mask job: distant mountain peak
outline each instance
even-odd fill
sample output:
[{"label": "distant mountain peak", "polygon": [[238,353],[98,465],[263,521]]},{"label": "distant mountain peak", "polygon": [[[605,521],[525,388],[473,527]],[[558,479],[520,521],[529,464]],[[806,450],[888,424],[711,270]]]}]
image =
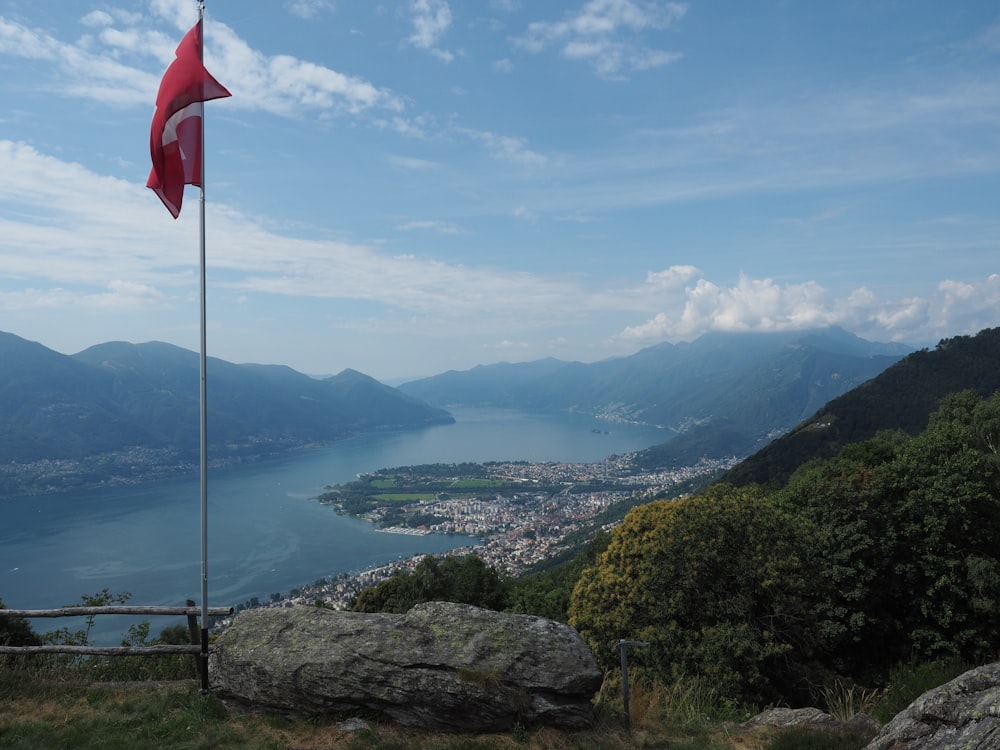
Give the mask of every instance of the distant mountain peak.
[{"label": "distant mountain peak", "polygon": [[[122,454],[124,466],[139,466],[157,451],[166,465],[178,466],[197,449],[199,437],[199,354],[164,342],[131,343],[118,341],[102,343],[69,357],[10,334],[0,333],[0,461],[32,462],[47,459],[83,460],[89,457]],[[402,429],[454,421],[447,412],[350,369],[323,382],[284,366],[251,364],[237,365],[211,356],[208,360],[208,398],[210,454],[213,459],[251,458],[311,443],[332,440],[371,430]],[[0,473],[0,491],[5,489]]]}]

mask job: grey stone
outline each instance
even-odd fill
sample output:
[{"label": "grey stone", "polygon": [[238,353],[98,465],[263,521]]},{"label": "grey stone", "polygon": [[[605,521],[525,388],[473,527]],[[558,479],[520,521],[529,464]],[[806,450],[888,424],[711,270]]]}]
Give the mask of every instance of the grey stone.
[{"label": "grey stone", "polygon": [[878,731],[879,725],[876,720],[864,713],[857,713],[844,722],[817,708],[810,707],[796,709],[779,707],[765,710],[750,719],[741,726],[749,728],[756,726],[783,727],[801,727],[831,732],[866,734],[873,734]]},{"label": "grey stone", "polygon": [[836,722],[833,716],[816,708],[805,708],[795,709],[779,707],[765,710],[745,722],[745,726],[771,726],[784,727],[821,724],[830,725]]},{"label": "grey stone", "polygon": [[869,744],[865,750],[997,750],[1000,746],[1000,664],[995,663],[971,670],[940,687],[927,691],[891,720]]},{"label": "grey stone", "polygon": [[219,637],[210,658],[211,688],[224,698],[237,699],[256,706],[303,713],[355,713],[359,710],[381,714],[403,725],[453,731],[494,731],[511,729],[517,722],[575,729],[589,727],[593,720],[591,700],[604,678],[588,646],[574,630],[565,625],[539,617],[501,613],[458,604],[435,602],[418,605],[404,615],[344,612],[312,607],[246,610]]},{"label": "grey stone", "polygon": [[356,717],[352,717],[336,724],[337,729],[347,732],[364,731],[371,731],[371,725],[363,719]]}]

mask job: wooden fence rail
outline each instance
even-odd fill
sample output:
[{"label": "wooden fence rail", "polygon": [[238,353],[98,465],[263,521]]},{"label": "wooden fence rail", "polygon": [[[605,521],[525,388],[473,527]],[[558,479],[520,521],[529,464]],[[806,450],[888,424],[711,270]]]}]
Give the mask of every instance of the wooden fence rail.
[{"label": "wooden fence rail", "polygon": [[[193,654],[197,663],[203,690],[207,690],[207,650],[211,647],[200,642],[197,618],[201,613],[201,608],[194,605],[194,601],[188,600],[187,605],[182,607],[144,606],[77,606],[35,610],[0,608],[0,617],[18,617],[26,619],[68,617],[87,617],[99,615],[186,616],[191,640],[190,645],[162,645],[109,647],[69,645],[14,646],[0,645],[0,654],[59,654],[122,656],[142,656],[172,654]],[[234,610],[230,607],[217,607],[207,609],[209,617],[230,616]]]},{"label": "wooden fence rail", "polygon": [[[85,616],[107,614],[130,615],[153,615],[196,616],[201,613],[200,607],[192,606],[169,607],[157,606],[79,606],[37,610],[0,609],[0,616],[31,618],[39,618]],[[209,608],[207,613],[211,616],[227,616],[233,613],[233,608]]]},{"label": "wooden fence rail", "polygon": [[201,645],[162,645],[109,647],[61,645],[23,646],[0,646],[0,654],[63,654],[86,655],[125,656],[131,655],[138,656],[174,654],[201,654]]}]

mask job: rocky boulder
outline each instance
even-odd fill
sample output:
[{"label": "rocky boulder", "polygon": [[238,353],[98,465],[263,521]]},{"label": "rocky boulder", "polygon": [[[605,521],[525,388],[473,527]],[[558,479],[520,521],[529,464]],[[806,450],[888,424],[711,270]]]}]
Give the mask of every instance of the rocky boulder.
[{"label": "rocky boulder", "polygon": [[926,692],[885,725],[865,750],[939,750],[965,748],[986,750],[1000,747],[1000,662],[972,669],[944,685]]},{"label": "rocky boulder", "polygon": [[346,612],[310,607],[255,609],[240,613],[217,640],[210,658],[210,679],[213,690],[222,698],[234,698],[256,706],[302,713],[376,712],[406,726],[467,732],[508,730],[518,722],[574,729],[589,727],[593,720],[591,700],[603,681],[591,650],[574,630],[565,625],[539,617],[501,613],[458,604],[433,602],[419,605],[402,615]]}]

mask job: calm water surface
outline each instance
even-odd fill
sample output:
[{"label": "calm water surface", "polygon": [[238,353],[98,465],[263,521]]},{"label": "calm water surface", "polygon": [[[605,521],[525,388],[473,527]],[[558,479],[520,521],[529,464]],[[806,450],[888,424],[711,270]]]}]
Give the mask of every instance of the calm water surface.
[{"label": "calm water surface", "polygon": [[[272,592],[284,592],[321,577],[360,570],[423,552],[440,552],[469,543],[469,538],[440,535],[418,537],[380,533],[367,523],[339,515],[313,500],[327,485],[349,481],[359,473],[387,467],[442,462],[509,460],[548,461],[599,461],[612,454],[638,450],[668,439],[670,434],[651,428],[611,424],[579,416],[538,417],[502,410],[452,410],[457,422],[415,431],[364,436],[286,458],[209,473],[209,599],[212,606],[232,606],[255,596],[264,599]],[[0,498],[0,597],[11,608],[48,608],[69,603],[107,587],[113,592],[130,591],[135,604],[176,605],[188,597],[200,601],[200,490],[197,476],[139,485],[50,496]],[[42,631],[66,623],[36,621]],[[125,628],[109,624],[116,634]]]}]

